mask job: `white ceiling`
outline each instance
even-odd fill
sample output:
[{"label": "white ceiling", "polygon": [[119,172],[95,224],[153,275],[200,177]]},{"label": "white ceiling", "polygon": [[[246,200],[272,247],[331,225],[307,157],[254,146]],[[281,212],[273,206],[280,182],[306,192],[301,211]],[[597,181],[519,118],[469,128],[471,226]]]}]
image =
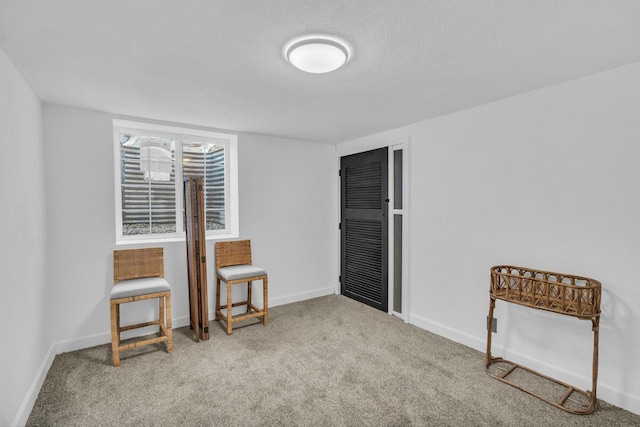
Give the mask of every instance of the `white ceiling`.
[{"label": "white ceiling", "polygon": [[[0,0],[0,45],[42,101],[137,117],[330,143],[339,142],[464,109],[553,84],[640,61],[640,0],[627,0],[226,0]],[[323,76],[304,73],[287,64],[282,52],[287,41],[305,34],[331,34],[350,41],[354,56],[345,67]]]}]

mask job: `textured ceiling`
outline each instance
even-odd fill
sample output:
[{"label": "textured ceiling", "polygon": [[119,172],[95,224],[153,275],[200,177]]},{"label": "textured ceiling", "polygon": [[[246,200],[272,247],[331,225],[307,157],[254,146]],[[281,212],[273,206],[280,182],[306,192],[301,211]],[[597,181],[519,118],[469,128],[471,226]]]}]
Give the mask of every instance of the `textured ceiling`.
[{"label": "textured ceiling", "polygon": [[[236,0],[0,0],[0,45],[42,101],[138,117],[329,143],[339,142],[437,116],[630,63],[640,61],[640,0],[465,0]],[[296,70],[285,61],[282,50],[288,41],[304,34],[333,34],[349,41],[354,55],[345,67],[330,74],[314,75]]]}]

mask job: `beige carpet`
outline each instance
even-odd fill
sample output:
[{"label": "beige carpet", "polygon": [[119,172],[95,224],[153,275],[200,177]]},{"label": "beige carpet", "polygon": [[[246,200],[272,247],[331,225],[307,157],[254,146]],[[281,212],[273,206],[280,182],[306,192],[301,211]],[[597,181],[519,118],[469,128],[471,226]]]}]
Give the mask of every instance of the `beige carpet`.
[{"label": "beige carpet", "polygon": [[123,353],[121,368],[112,368],[110,346],[105,345],[59,355],[54,360],[28,422],[32,426],[249,426],[254,425],[385,426],[389,425],[460,426],[640,426],[640,416],[602,402],[594,414],[584,416],[567,413],[487,376],[484,371],[484,354],[407,324],[396,318],[341,296],[329,296],[271,309],[268,328],[256,323],[235,330],[228,337],[217,322],[212,322],[211,340],[196,344],[188,327],[174,330],[174,352],[168,355],[161,344]]}]

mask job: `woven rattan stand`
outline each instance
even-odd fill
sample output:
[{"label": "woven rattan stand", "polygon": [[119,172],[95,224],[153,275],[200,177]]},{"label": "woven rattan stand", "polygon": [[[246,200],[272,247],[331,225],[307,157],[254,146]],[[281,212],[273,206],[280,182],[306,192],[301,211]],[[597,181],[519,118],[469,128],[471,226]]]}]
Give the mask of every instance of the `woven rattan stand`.
[{"label": "woven rattan stand", "polygon": [[[488,339],[485,365],[487,374],[501,381],[511,385],[568,412],[576,414],[590,414],[596,409],[596,393],[598,366],[598,348],[601,290],[601,283],[589,278],[549,272],[532,270],[527,268],[508,266],[496,266],[491,268],[490,307],[487,321]],[[496,299],[534,308],[575,317],[580,319],[591,320],[594,339],[592,370],[592,391],[584,391],[502,358],[491,357],[492,320]],[[518,368],[567,388],[560,400],[555,400],[537,393],[509,380],[508,376]],[[570,398],[575,392],[586,397],[589,403],[585,405]],[[492,367],[501,373],[497,374],[489,371]],[[570,402],[572,406],[566,406]]]}]

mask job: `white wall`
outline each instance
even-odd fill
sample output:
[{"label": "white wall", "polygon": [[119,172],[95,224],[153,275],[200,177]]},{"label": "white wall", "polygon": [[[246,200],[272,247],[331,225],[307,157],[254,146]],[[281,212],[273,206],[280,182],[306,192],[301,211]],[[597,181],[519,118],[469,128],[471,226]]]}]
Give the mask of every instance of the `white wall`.
[{"label": "white wall", "polygon": [[0,335],[3,339],[0,354],[0,425],[4,426],[26,422],[19,414],[29,413],[35,399],[25,401],[24,397],[39,390],[41,373],[46,371],[47,352],[51,343],[49,325],[51,313],[48,304],[50,290],[46,281],[45,198],[42,131],[42,110],[41,103],[22,78],[4,52],[0,49],[0,140],[2,152],[0,156],[0,197],[0,276],[2,291],[0,302]]},{"label": "white wall", "polygon": [[[112,117],[107,114],[52,105],[44,105],[44,134],[46,146],[46,165],[48,232],[48,283],[54,288],[59,314],[55,323],[54,339],[57,344],[56,353],[110,341],[108,295],[113,284],[112,253],[114,249],[136,246],[115,246]],[[334,246],[326,232],[332,221],[334,209],[332,188],[324,183],[332,176],[333,147],[250,134],[240,134],[238,140],[239,151],[240,237],[252,239],[254,262],[269,271],[270,306],[327,294],[334,291],[335,275],[325,266],[333,255]],[[172,285],[172,306],[175,326],[188,325],[188,296],[185,242],[160,244],[165,248],[165,275]],[[123,323],[134,322],[151,315],[152,305],[141,304],[123,307]],[[210,311],[214,306],[215,287],[213,240],[207,244]],[[222,333],[222,329],[214,329],[214,334]]]},{"label": "white wall", "polygon": [[239,139],[240,187],[240,236],[252,239],[253,262],[266,268],[269,274],[270,305],[278,305],[333,293],[338,281],[338,271],[332,268],[332,260],[339,256],[330,231],[338,227],[335,221],[334,187],[329,183],[335,182],[335,171],[333,167],[334,147],[321,144],[312,144],[252,134],[242,134]]},{"label": "white wall", "polygon": [[[509,264],[591,277],[603,283],[598,397],[640,414],[640,305],[640,288],[637,283],[637,268],[640,250],[640,63],[456,113],[339,145],[338,153],[388,144],[410,138],[410,322],[483,351],[486,343],[485,320],[488,309],[489,268],[494,265]],[[592,340],[591,323],[549,313],[519,307],[497,301],[498,334],[494,335],[494,356],[500,354],[559,377],[583,389],[590,389]]]}]

